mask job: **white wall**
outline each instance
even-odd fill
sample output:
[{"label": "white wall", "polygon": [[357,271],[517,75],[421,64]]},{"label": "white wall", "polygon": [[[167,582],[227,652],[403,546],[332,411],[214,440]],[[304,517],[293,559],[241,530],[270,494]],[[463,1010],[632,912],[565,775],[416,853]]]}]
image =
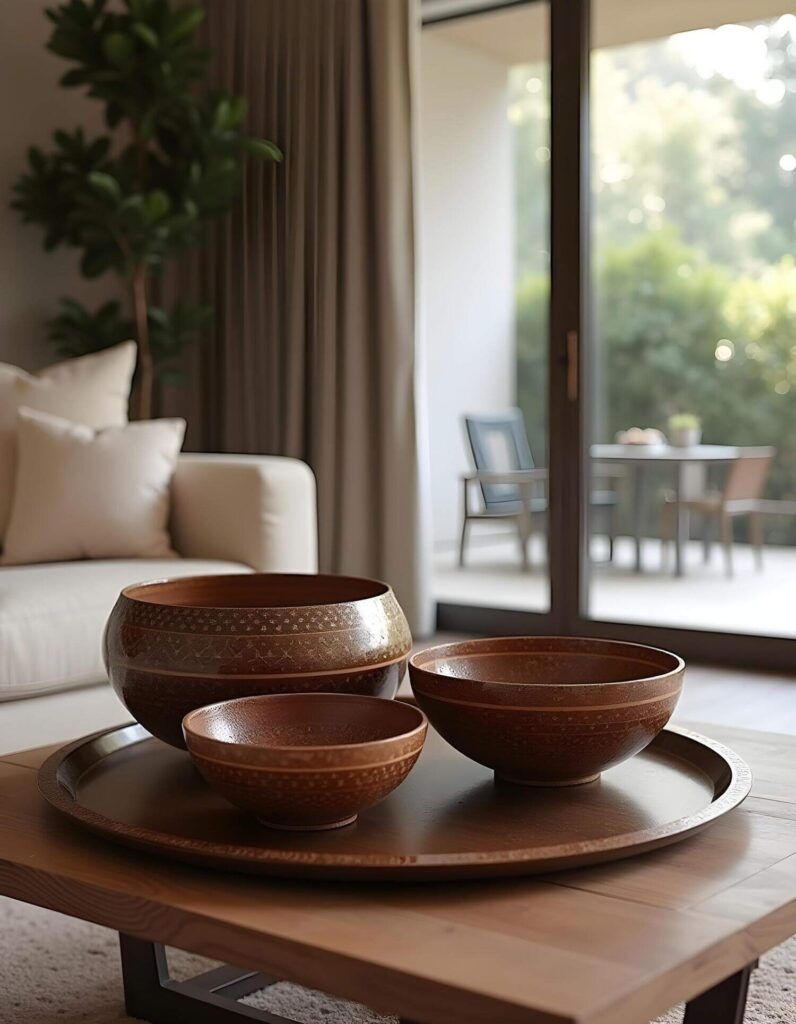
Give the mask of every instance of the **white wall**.
[{"label": "white wall", "polygon": [[0,1],[0,360],[34,368],[53,361],[52,349],[47,342],[43,323],[57,311],[58,298],[69,295],[94,306],[112,294],[114,285],[110,279],[88,283],[80,277],[74,252],[44,253],[42,246],[42,232],[35,226],[22,224],[16,212],[9,208],[13,183],[25,166],[27,148],[32,144],[47,145],[52,129],[84,125],[91,134],[101,131],[100,108],[73,90],[61,90],[56,83],[69,65],[45,50],[50,24],[43,12],[52,0]]},{"label": "white wall", "polygon": [[420,332],[426,375],[434,537],[435,544],[451,543],[457,535],[460,522],[459,475],[469,468],[460,418],[464,412],[497,411],[515,403],[514,266],[512,144],[507,112],[507,65],[444,39],[428,28],[421,35],[418,107],[420,127],[419,171],[420,297]]}]

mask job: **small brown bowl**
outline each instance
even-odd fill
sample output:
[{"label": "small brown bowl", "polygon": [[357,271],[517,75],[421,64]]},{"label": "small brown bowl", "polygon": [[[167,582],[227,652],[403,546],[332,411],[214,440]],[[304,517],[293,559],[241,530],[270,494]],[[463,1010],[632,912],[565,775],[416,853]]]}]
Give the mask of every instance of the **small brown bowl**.
[{"label": "small brown bowl", "polygon": [[411,657],[409,665],[412,688],[418,703],[434,727],[455,748],[473,760],[493,769],[502,780],[528,785],[565,786],[594,781],[601,772],[639,752],[665,727],[681,694],[684,662],[677,656],[658,649],[630,643],[579,638],[519,637],[475,640],[433,647]]},{"label": "small brown bowl", "polygon": [[343,694],[303,693],[257,696],[221,702],[192,711],[183,720],[184,741],[199,772],[212,788],[241,809],[251,812],[267,827],[294,830],[332,829],[353,823],[359,812],[383,799],[405,779],[420,754],[428,728],[424,714],[417,708],[404,702],[373,697]]},{"label": "small brown bowl", "polygon": [[135,719],[160,740],[183,748],[182,720],[189,711],[219,701],[264,694],[306,692],[338,692],[393,698],[404,674],[411,645],[410,629],[390,586],[378,581],[347,576],[267,573],[205,576],[156,581],[127,587],[122,592],[107,623],[104,639],[104,658],[114,690]]}]

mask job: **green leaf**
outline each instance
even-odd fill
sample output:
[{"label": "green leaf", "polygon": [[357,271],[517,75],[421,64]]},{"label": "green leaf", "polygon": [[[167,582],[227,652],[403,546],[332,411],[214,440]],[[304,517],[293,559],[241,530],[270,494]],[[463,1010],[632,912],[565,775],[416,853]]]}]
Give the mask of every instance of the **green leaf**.
[{"label": "green leaf", "polygon": [[85,252],[81,260],[81,273],[88,278],[93,278],[99,276],[106,271],[112,268],[117,262],[117,253],[108,247],[98,247],[89,249]]},{"label": "green leaf", "polygon": [[102,40],[102,49],[108,61],[116,67],[121,68],[131,62],[135,55],[135,45],[130,36],[122,32],[112,32]]},{"label": "green leaf", "polygon": [[166,368],[158,370],[158,379],[162,385],[179,386],[185,383],[187,379],[187,374],[185,370],[174,368]]},{"label": "green leaf", "polygon": [[153,50],[157,50],[160,44],[160,40],[156,32],[148,25],[140,21],[136,21],[131,24],[130,30],[135,36],[149,48]]},{"label": "green leaf", "polygon": [[110,150],[110,139],[106,136],[102,136],[95,140],[88,150],[87,157],[93,163],[98,163],[104,159]]},{"label": "green leaf", "polygon": [[104,172],[96,171],[88,173],[88,181],[95,191],[107,198],[117,202],[121,199],[121,190],[118,182],[113,176]]},{"label": "green leaf", "polygon": [[125,111],[122,105],[116,101],[110,101],[107,105],[105,113],[105,121],[108,127],[112,128],[116,127],[125,116]]},{"label": "green leaf", "polygon": [[229,110],[229,114],[227,120],[228,127],[234,127],[238,125],[245,119],[247,111],[247,100],[242,96],[232,96],[227,97]]},{"label": "green leaf", "polygon": [[173,13],[165,33],[166,40],[171,44],[193,33],[205,17],[203,9],[197,8],[183,8]]},{"label": "green leaf", "polygon": [[222,128],[226,126],[229,120],[231,112],[231,106],[227,99],[222,98],[217,104],[214,114],[214,123],[217,128]]},{"label": "green leaf", "polygon": [[141,210],[142,211],[144,207],[144,198],[138,193],[126,196],[120,207],[120,211],[124,212]]},{"label": "green leaf", "polygon": [[157,108],[152,108],[144,114],[138,125],[138,134],[141,139],[147,141],[151,139],[155,131],[157,123]]},{"label": "green leaf", "polygon": [[82,33],[58,26],[53,33],[47,45],[49,50],[59,56],[67,59],[87,62],[91,56],[90,50]]},{"label": "green leaf", "polygon": [[59,80],[59,84],[66,88],[73,87],[85,84],[90,78],[90,73],[80,67],[66,72]]},{"label": "green leaf", "polygon": [[49,340],[55,344],[58,353],[66,357],[72,357],[102,350],[131,337],[133,330],[130,320],[123,315],[120,303],[114,300],[104,304],[93,314],[74,299],[63,298],[60,303],[60,313],[47,323]]},{"label": "green leaf", "polygon": [[241,139],[241,144],[244,149],[252,155],[261,160],[268,160],[276,162],[281,162],[283,158],[282,150],[275,144],[267,140],[249,137]]},{"label": "green leaf", "polygon": [[170,212],[171,208],[171,201],[167,193],[161,189],[156,189],[149,192],[146,196],[144,203],[145,215],[148,221],[153,222],[160,220]]},{"label": "green leaf", "polygon": [[167,313],[162,308],[150,305],[147,311],[149,320],[159,325],[166,326],[169,322],[169,318]]},{"label": "green leaf", "polygon": [[32,145],[28,150],[28,160],[30,165],[35,172],[42,175],[46,169],[46,159],[40,149]]},{"label": "green leaf", "polygon": [[63,238],[63,234],[58,228],[53,226],[48,229],[45,235],[44,244],[45,251],[52,251],[59,245]]}]

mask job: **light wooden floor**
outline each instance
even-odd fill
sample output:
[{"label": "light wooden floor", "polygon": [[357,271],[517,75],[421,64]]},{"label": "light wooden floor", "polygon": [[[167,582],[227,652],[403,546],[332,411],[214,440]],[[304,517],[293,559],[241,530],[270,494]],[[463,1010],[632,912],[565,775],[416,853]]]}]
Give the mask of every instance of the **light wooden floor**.
[{"label": "light wooden floor", "polygon": [[687,667],[683,696],[673,719],[722,724],[783,733],[796,733],[796,676],[755,673],[750,671],[695,665]]}]

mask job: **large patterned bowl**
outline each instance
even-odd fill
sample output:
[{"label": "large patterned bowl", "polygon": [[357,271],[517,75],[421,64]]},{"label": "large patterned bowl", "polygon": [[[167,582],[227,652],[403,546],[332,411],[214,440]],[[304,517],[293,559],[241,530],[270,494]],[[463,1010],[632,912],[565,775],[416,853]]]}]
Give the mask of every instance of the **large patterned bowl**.
[{"label": "large patterned bowl", "polygon": [[427,649],[413,656],[409,666],[413,693],[433,726],[451,745],[471,759],[493,769],[503,780],[531,785],[563,786],[595,781],[602,771],[627,759],[648,745],[667,723],[681,693],[684,662],[674,654],[641,645],[612,641],[565,637],[518,637],[466,641]]},{"label": "large patterned bowl", "polygon": [[409,627],[390,587],[368,579],[326,575],[241,574],[182,578],[129,586],[122,591],[105,628],[104,659],[114,690],[136,720],[157,737],[174,746],[185,747],[180,722],[190,710],[219,701],[253,695],[315,691],[351,693],[393,698],[403,675],[411,645]]}]

